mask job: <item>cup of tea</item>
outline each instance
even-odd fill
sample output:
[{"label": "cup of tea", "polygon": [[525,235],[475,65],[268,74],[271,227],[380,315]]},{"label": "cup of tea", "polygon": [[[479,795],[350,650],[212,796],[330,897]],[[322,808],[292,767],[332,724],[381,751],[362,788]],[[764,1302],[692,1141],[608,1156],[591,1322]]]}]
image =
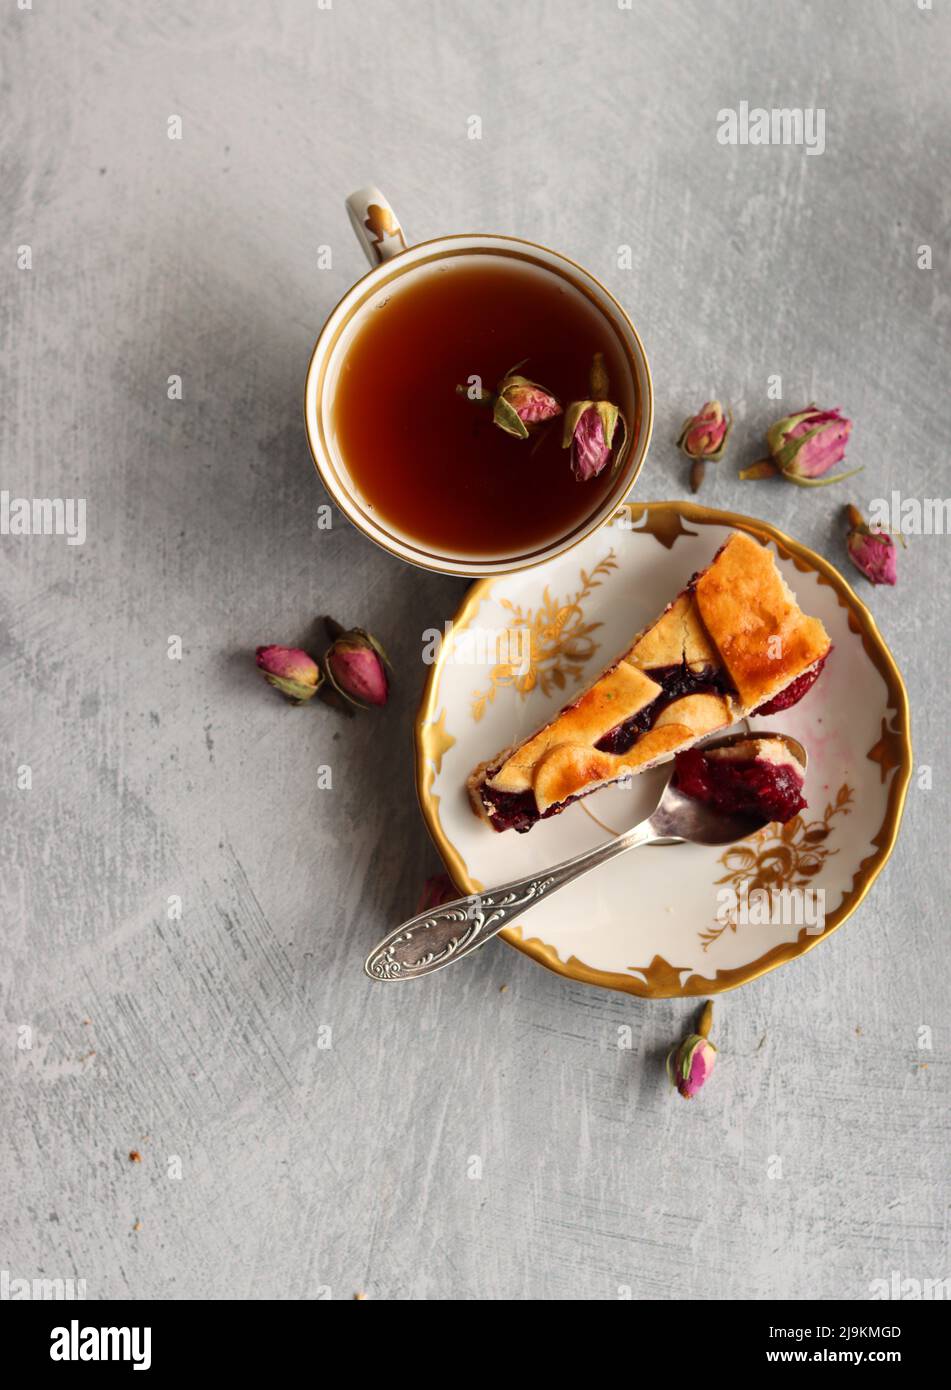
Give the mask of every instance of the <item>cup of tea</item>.
[{"label": "cup of tea", "polygon": [[[347,199],[349,216],[373,267],[334,307],[314,347],[305,385],[305,425],[314,463],[333,501],[364,534],[391,553],[417,566],[453,574],[479,576],[525,568],[561,553],[611,518],[639,475],[649,443],[653,417],[652,381],[644,346],[629,316],[596,277],[566,256],[529,241],[495,234],[448,235],[410,246],[391,206],[376,187],[365,187]],[[610,458],[598,471],[571,444],[571,423],[584,401],[607,402],[618,408]],[[511,379],[537,387],[543,408],[535,410],[509,385]],[[603,430],[612,430],[612,412],[600,412]]]}]

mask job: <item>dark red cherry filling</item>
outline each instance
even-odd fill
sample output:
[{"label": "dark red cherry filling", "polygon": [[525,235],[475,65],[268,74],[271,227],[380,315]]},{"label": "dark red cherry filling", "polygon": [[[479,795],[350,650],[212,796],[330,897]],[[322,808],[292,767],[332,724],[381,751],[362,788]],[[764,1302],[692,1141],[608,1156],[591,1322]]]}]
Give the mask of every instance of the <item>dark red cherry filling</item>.
[{"label": "dark red cherry filling", "polygon": [[644,673],[662,687],[662,693],[650,704],[605,734],[594,746],[600,751],[616,754],[626,754],[641,735],[651,729],[664,708],[675,700],[693,694],[728,694],[734,691],[725,670],[709,667],[694,672],[686,663],[677,665],[651,669]]},{"label": "dark red cherry filling", "polygon": [[514,829],[517,833],[526,833],[537,822],[558,813],[580,798],[574,796],[548,807],[544,813],[539,814],[534,792],[530,790],[516,793],[494,789],[484,784],[481,789],[481,797],[484,804],[494,808],[491,817],[492,824],[498,830]]},{"label": "dark red cherry filling", "polygon": [[[711,667],[694,672],[684,663],[674,666],[652,669],[647,673],[663,690],[652,703],[605,734],[595,746],[600,751],[616,754],[625,754],[641,735],[652,727],[662,710],[673,701],[688,695],[704,693],[728,694],[733,690],[725,671]],[[540,816],[533,791],[508,792],[492,788],[488,783],[495,770],[491,770],[481,789],[482,800],[487,809],[491,808],[491,822],[498,831],[512,829],[521,833],[528,831],[537,821],[557,813],[579,798],[575,796],[548,808]]]},{"label": "dark red cherry filling", "polygon": [[491,822],[498,831],[513,829],[522,834],[527,831],[540,819],[534,792],[529,789],[522,792],[509,792],[497,790],[484,783],[480,790],[481,799],[487,809],[491,808]]},{"label": "dark red cherry filling", "polygon": [[785,823],[807,806],[802,794],[802,778],[793,765],[777,764],[762,759],[732,760],[723,758],[711,759],[696,747],[677,754],[675,761],[674,783],[681,791],[711,806],[718,812],[734,815],[747,815],[763,820]]},{"label": "dark red cherry filling", "polygon": [[800,701],[816,681],[824,666],[829,654],[828,652],[813,667],[802,674],[778,694],[752,712],[754,716],[778,713],[791,707]]}]

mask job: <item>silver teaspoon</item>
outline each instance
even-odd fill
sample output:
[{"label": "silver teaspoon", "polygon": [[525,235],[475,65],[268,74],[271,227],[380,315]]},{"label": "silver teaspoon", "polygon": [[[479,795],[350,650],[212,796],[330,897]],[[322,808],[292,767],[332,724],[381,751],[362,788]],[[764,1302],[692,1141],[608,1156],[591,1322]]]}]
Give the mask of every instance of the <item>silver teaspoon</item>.
[{"label": "silver teaspoon", "polygon": [[[673,769],[653,815],[621,835],[549,869],[478,894],[463,897],[412,917],[386,936],[368,956],[364,971],[374,980],[395,981],[419,978],[467,956],[542,900],[589,871],[627,851],[652,843],[691,843],[713,846],[727,845],[754,833],[768,823],[760,817],[723,815],[672,786]],[[782,740],[804,768],[808,758],[800,742],[784,734],[743,732],[703,744],[704,749],[723,747],[754,737]]]}]

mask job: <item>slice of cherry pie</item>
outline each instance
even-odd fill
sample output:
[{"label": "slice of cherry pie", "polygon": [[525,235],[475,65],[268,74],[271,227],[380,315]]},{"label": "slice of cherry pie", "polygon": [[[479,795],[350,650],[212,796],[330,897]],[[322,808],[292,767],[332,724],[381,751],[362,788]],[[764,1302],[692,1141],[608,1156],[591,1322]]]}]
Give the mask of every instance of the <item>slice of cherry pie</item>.
[{"label": "slice of cherry pie", "polygon": [[772,553],[746,534],[734,532],[706,570],[695,576],[652,626],[582,694],[533,735],[476,768],[467,782],[474,807],[498,832],[510,828],[522,832],[597,789],[654,766],[747,715],[781,708],[807,692],[830,651],[830,641],[821,622],[804,614],[777,567]]}]

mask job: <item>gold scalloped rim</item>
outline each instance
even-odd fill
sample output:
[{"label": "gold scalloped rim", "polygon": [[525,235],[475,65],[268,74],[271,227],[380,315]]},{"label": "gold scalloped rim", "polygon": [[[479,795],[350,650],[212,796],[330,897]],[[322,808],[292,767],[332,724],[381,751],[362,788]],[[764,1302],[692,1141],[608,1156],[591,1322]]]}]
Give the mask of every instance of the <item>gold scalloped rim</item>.
[{"label": "gold scalloped rim", "polygon": [[[648,524],[633,529],[652,535],[669,549],[682,531],[684,519],[693,524],[731,526],[776,544],[779,553],[803,573],[812,571],[835,592],[840,606],[848,610],[849,629],[860,635],[866,653],[885,681],[888,697],[886,712],[892,715],[887,732],[883,724],[883,743],[887,733],[898,758],[889,788],[884,821],[871,841],[876,851],[861,861],[848,891],[820,935],[808,935],[804,928],[796,941],[778,945],[745,966],[719,971],[711,979],[692,973],[682,982],[690,967],[676,967],[657,955],[646,968],[632,967],[637,976],[595,969],[573,956],[562,962],[555,948],[536,937],[524,938],[518,924],[499,933],[502,939],[557,974],[573,980],[652,999],[716,994],[739,987],[804,954],[829,936],[857,909],[886,863],[896,842],[913,765],[908,696],[904,681],[871,613],[831,563],[765,521],[686,502],[623,503],[633,522],[646,515]],[[454,741],[445,729],[445,710],[434,720],[433,715],[447,644],[443,645],[427,679],[415,723],[416,780],[419,803],[427,828],[455,884],[465,893],[479,892],[485,887],[471,876],[465,863],[444,832],[439,815],[439,798],[430,790],[443,754]],[[466,628],[495,583],[505,576],[483,577],[471,586],[453,620],[453,631]]]}]

